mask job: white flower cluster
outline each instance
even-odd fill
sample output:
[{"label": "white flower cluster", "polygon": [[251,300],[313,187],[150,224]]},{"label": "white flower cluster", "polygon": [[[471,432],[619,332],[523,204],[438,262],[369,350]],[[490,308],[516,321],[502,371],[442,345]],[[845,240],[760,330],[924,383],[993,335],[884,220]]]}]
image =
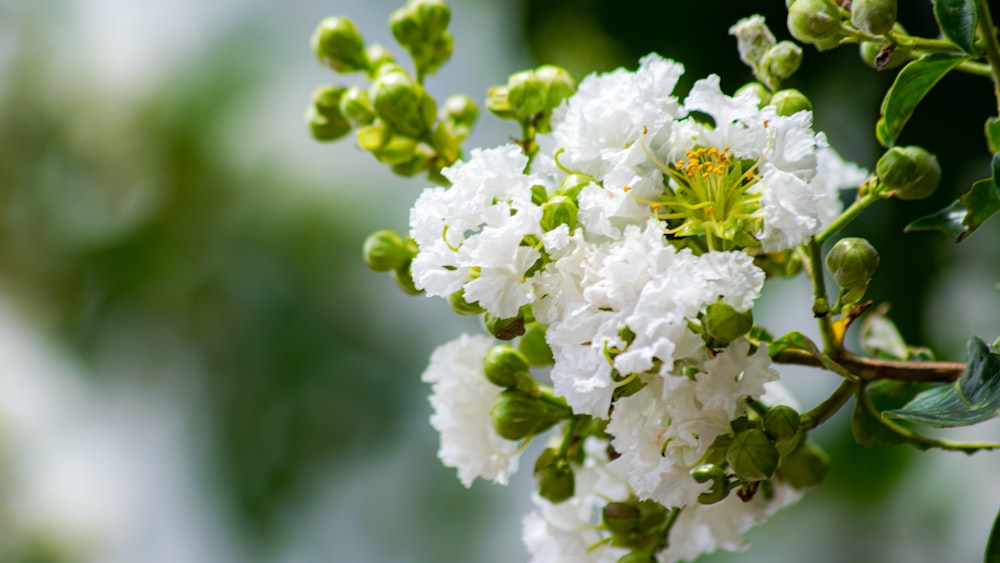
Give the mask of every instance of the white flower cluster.
[{"label": "white flower cluster", "polygon": [[[419,247],[411,270],[415,284],[429,295],[447,297],[457,292],[498,319],[528,316],[544,326],[554,361],[549,375],[555,392],[577,414],[607,421],[602,442],[591,436],[583,464],[576,468],[576,494],[558,505],[537,497],[538,510],[526,518],[524,538],[536,561],[614,561],[628,551],[603,542],[593,517],[608,500],[649,499],[677,511],[669,542],[656,554],[662,562],[682,560],[719,548],[741,548],[740,533],[798,496],[788,485],[775,480],[771,493],[742,500],[734,494],[710,507],[697,501],[713,485],[691,477],[718,437],[733,433],[732,422],[747,414],[748,402],[762,399],[766,384],[779,378],[764,350],[740,335],[728,341],[712,341],[705,329],[706,308],[721,301],[737,313],[749,312],[766,278],[754,259],[799,246],[828,225],[840,211],[839,189],[863,181],[866,173],[839,158],[812,129],[809,111],[784,116],[749,93],[734,97],[723,94],[716,75],[697,82],[682,103],[671,93],[683,67],[656,55],[648,55],[635,72],[621,70],[585,78],[576,92],[552,114],[552,133],[538,138],[539,152],[529,159],[516,144],[472,152],[468,160],[443,171],[452,187],[426,189],[411,211],[410,235]],[[441,432],[441,457],[446,465],[457,467],[466,487],[476,476],[503,483],[516,466],[517,442],[502,440],[490,426],[490,406],[501,390],[484,378],[482,360],[491,342],[484,337],[464,337],[437,350],[423,379],[434,383],[432,424]]]}]

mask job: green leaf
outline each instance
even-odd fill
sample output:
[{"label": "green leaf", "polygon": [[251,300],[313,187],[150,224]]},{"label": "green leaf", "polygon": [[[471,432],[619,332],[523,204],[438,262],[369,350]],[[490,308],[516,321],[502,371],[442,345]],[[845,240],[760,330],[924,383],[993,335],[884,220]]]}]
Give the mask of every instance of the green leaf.
[{"label": "green leaf", "polygon": [[807,337],[799,331],[791,331],[770,343],[768,349],[769,355],[773,358],[786,349],[799,349],[809,351],[816,350],[816,345]]},{"label": "green leaf", "polygon": [[852,433],[856,442],[863,447],[888,446],[905,444],[907,440],[878,421],[859,399],[856,403],[852,417],[851,424]]},{"label": "green leaf", "polygon": [[876,127],[876,134],[881,144],[886,147],[893,146],[906,123],[921,100],[941,78],[956,66],[969,58],[938,54],[931,54],[911,62],[899,72],[894,83],[885,96],[881,109],[881,116]]},{"label": "green leaf", "polygon": [[987,545],[984,563],[1000,563],[1000,512],[998,515],[994,523],[992,531]]},{"label": "green leaf", "polygon": [[890,416],[916,423],[936,427],[966,426],[987,420],[1000,415],[1000,355],[994,353],[987,344],[980,339],[974,337],[969,341],[968,348],[969,359],[963,374],[955,384],[930,389],[919,394],[902,409],[885,412]]},{"label": "green leaf", "polygon": [[989,117],[985,124],[985,133],[991,152],[996,153],[1000,152],[1000,117]]},{"label": "green leaf", "polygon": [[905,360],[909,355],[907,346],[893,322],[887,318],[888,307],[883,303],[877,309],[866,316],[861,326],[861,346],[869,354],[873,356],[892,359]]},{"label": "green leaf", "polygon": [[[970,189],[948,207],[931,215],[919,219],[908,225],[904,230],[905,232],[922,231],[939,231],[956,238],[956,242],[960,242],[970,235],[991,217],[1000,211],[1000,193],[993,179],[987,178],[975,182]],[[993,172],[1000,177],[1000,152],[994,158]]]},{"label": "green leaf", "polygon": [[935,16],[944,35],[964,51],[970,54],[974,53],[973,43],[977,16],[974,0],[933,0]]}]

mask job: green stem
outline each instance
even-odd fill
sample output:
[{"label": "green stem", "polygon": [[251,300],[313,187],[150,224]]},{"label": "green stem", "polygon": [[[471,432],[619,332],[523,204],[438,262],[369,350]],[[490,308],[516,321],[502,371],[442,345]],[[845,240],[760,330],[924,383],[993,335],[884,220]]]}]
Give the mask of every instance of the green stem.
[{"label": "green stem", "polygon": [[960,55],[965,53],[952,42],[947,40],[931,39],[900,34],[892,31],[884,35],[873,35],[844,25],[840,31],[847,37],[841,43],[853,43],[868,42],[882,44],[893,44],[909,49],[917,49],[930,53],[940,53]]},{"label": "green stem", "polygon": [[835,220],[821,233],[815,237],[817,243],[821,244],[830,238],[855,219],[870,206],[882,197],[872,191],[857,199]]},{"label": "green stem", "polygon": [[818,426],[830,418],[843,407],[856,392],[860,384],[858,381],[845,379],[829,398],[825,400],[814,408],[800,416],[801,426],[804,430],[810,430]]},{"label": "green stem", "polygon": [[809,260],[814,292],[813,312],[818,322],[823,341],[825,351],[831,353],[840,349],[835,337],[830,316],[830,308],[826,291],[822,255],[821,244],[815,237],[809,241]]},{"label": "green stem", "polygon": [[574,442],[576,431],[580,421],[580,417],[576,416],[569,419],[563,439],[558,451],[558,457],[565,458],[571,446]]},{"label": "green stem", "polygon": [[965,61],[956,66],[955,70],[978,76],[989,78],[993,78],[992,66],[988,64],[970,61]]},{"label": "green stem", "polygon": [[998,114],[1000,114],[1000,46],[994,28],[994,24],[989,10],[989,6],[987,0],[976,0],[976,10],[978,14],[978,25],[979,31],[985,43],[987,61],[992,68],[992,74],[994,85],[994,93],[997,100]]}]

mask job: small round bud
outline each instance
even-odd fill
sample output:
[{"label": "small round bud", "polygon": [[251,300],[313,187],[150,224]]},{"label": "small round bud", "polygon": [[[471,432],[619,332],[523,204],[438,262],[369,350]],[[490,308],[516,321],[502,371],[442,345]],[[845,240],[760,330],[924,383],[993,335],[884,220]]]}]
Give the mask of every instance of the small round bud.
[{"label": "small round bud", "polygon": [[904,65],[909,59],[909,55],[913,50],[897,45],[884,45],[872,42],[862,42],[859,48],[859,52],[862,59],[865,63],[877,70],[885,70],[894,68]]},{"label": "small round bud", "polygon": [[559,194],[571,199],[575,199],[582,190],[587,186],[594,183],[594,179],[590,176],[580,173],[569,174],[561,183]]},{"label": "small round bud", "polygon": [[368,62],[368,67],[373,75],[384,65],[391,65],[395,63],[395,57],[385,47],[380,44],[372,44],[365,49],[365,56]]},{"label": "small round bud", "polygon": [[398,161],[393,163],[389,163],[393,173],[401,176],[408,177],[428,170],[433,163],[436,157],[435,153],[429,148],[417,145],[415,150],[413,150],[409,159],[404,161]]},{"label": "small round bud", "polygon": [[546,109],[546,84],[532,71],[521,71],[510,76],[507,85],[507,100],[512,111],[522,120],[527,120]]},{"label": "small round bud", "polygon": [[779,460],[779,455],[774,445],[762,429],[752,428],[737,433],[727,451],[726,459],[735,474],[742,479],[749,481],[757,481],[770,478],[778,466]]},{"label": "small round bud", "polygon": [[646,534],[658,528],[666,521],[668,510],[662,505],[652,500],[643,500],[638,503],[638,507],[640,512],[640,518],[637,529],[640,534]]},{"label": "small round bud", "polygon": [[540,224],[543,231],[547,232],[553,230],[559,226],[564,224],[568,226],[571,233],[576,228],[577,220],[577,207],[573,200],[565,196],[555,195],[547,202],[542,205],[542,218]]},{"label": "small round bud", "polygon": [[406,136],[398,135],[393,135],[389,140],[370,152],[381,162],[391,165],[396,165],[410,162],[414,158],[419,143],[414,139]]},{"label": "small round bud", "polygon": [[463,95],[453,95],[446,100],[441,109],[441,120],[452,122],[455,126],[471,128],[478,118],[478,108],[475,102],[467,96]]},{"label": "small round bud", "polygon": [[887,187],[893,190],[895,196],[900,199],[907,200],[923,199],[932,195],[939,185],[941,177],[941,169],[936,157],[924,149],[918,146],[892,147],[881,157],[876,166],[876,172],[881,182]]},{"label": "small round bud", "polygon": [[736,37],[738,50],[741,59],[744,63],[753,68],[758,68],[767,51],[775,44],[775,37],[767,26],[763,17],[759,15],[755,15],[740,20],[729,29],[729,34]]},{"label": "small round bud", "polygon": [[879,256],[877,251],[865,238],[849,237],[838,241],[829,252],[826,257],[826,266],[840,287],[846,289],[863,288],[867,286],[879,263]]},{"label": "small round bud", "polygon": [[812,106],[811,101],[803,94],[799,91],[795,89],[785,89],[774,93],[769,104],[774,106],[778,115],[785,116],[789,116],[802,111],[812,111]]},{"label": "small round bud", "polygon": [[622,537],[626,537],[632,534],[638,526],[641,514],[639,509],[633,502],[613,502],[606,505],[602,511],[602,520],[606,529],[614,536]]},{"label": "small round bud", "polygon": [[484,315],[484,323],[488,332],[498,339],[503,340],[511,340],[525,333],[525,320],[523,316],[503,319],[499,318],[488,313]]},{"label": "small round bud", "polygon": [[311,38],[311,47],[318,59],[327,66],[340,73],[348,73],[368,69],[368,61],[364,51],[364,42],[353,22],[347,18],[339,17],[327,17],[321,21],[315,30]]},{"label": "small round bud", "polygon": [[746,92],[751,92],[756,96],[759,101],[758,106],[759,108],[767,105],[771,98],[771,93],[769,89],[759,82],[748,82],[735,91],[734,97],[738,97],[742,95]]},{"label": "small round bud", "polygon": [[446,2],[442,0],[409,0],[406,6],[414,14],[424,33],[425,37],[432,38],[438,37],[444,33],[450,21],[450,9]]},{"label": "small round bud", "polygon": [[803,56],[802,48],[790,41],[781,41],[770,48],[763,57],[760,65],[762,77],[766,83],[775,88],[783,81],[792,76],[799,69]]},{"label": "small round bud", "polygon": [[381,72],[373,82],[369,91],[375,113],[397,132],[402,135],[416,139],[425,134],[435,119],[436,109],[433,99],[418,85],[412,81],[407,73],[398,67],[394,70]]},{"label": "small round bud", "polygon": [[377,121],[371,125],[359,128],[356,135],[359,146],[364,150],[371,152],[377,151],[389,143],[393,136],[392,130],[383,122]]},{"label": "small round bud", "polygon": [[566,69],[553,65],[544,65],[539,67],[535,71],[536,77],[544,83],[546,88],[546,109],[552,110],[559,106],[563,100],[571,96],[576,90],[576,82]]},{"label": "small round bud", "polygon": [[494,428],[501,437],[511,440],[519,440],[546,430],[561,420],[566,418],[572,414],[568,407],[555,404],[549,401],[533,397],[518,390],[506,389],[498,395],[490,412]]},{"label": "small round bud", "polygon": [[753,326],[753,319],[751,311],[739,312],[721,300],[707,306],[705,314],[702,320],[702,324],[705,330],[714,340],[723,345],[727,344],[747,334]]},{"label": "small round bud", "polygon": [[345,88],[337,86],[325,86],[317,89],[313,94],[313,101],[306,111],[305,118],[314,138],[320,141],[332,141],[344,136],[351,131],[351,124],[340,110],[340,101],[344,94]]},{"label": "small round bud", "polygon": [[367,91],[356,87],[351,87],[346,90],[341,98],[339,107],[342,114],[355,125],[363,126],[369,125],[374,121],[375,115]]},{"label": "small round bud", "polygon": [[464,288],[449,295],[447,300],[453,311],[460,315],[479,315],[486,311],[476,303],[470,303],[465,299]]},{"label": "small round bud", "polygon": [[574,496],[575,489],[575,477],[573,469],[565,459],[558,456],[557,450],[548,447],[536,461],[534,472],[539,495],[552,503],[560,503]]},{"label": "small round bud", "polygon": [[390,229],[384,229],[371,234],[365,240],[363,246],[363,255],[365,263],[375,272],[383,272],[394,270],[408,264],[414,255],[411,249],[399,234]]},{"label": "small round bud", "polygon": [[840,33],[841,21],[841,16],[837,7],[828,0],[795,0],[788,8],[787,24],[789,31],[793,37],[803,43],[814,44],[837,37]]},{"label": "small round bud", "polygon": [[897,12],[897,0],[853,0],[851,4],[851,23],[858,29],[873,35],[881,35],[889,32],[896,22]]},{"label": "small round bud", "polygon": [[780,464],[780,471],[783,478],[793,487],[799,489],[817,485],[823,481],[828,472],[830,460],[828,454],[812,441],[805,441],[797,449],[783,457]]},{"label": "small round bud", "polygon": [[772,439],[779,454],[785,455],[798,447],[803,436],[800,425],[800,414],[790,407],[780,405],[770,409],[765,415],[763,421],[763,428],[766,434]]},{"label": "small round bud", "polygon": [[509,88],[505,85],[503,86],[492,86],[488,88],[486,101],[485,105],[486,109],[501,119],[515,119],[515,114],[511,107],[509,100]]},{"label": "small round bud", "polygon": [[416,287],[410,269],[411,261],[407,261],[404,265],[392,271],[392,274],[399,287],[408,295],[420,295],[424,291]]},{"label": "small round bud", "polygon": [[492,346],[483,359],[484,372],[487,379],[495,385],[502,387],[513,387],[517,382],[517,374],[529,372],[529,364],[522,354],[509,345],[505,344]]},{"label": "small round bud", "polygon": [[526,332],[520,339],[518,343],[518,349],[523,355],[529,364],[533,366],[545,366],[552,365],[554,361],[553,353],[546,340],[546,327],[539,323],[535,322],[527,325]]}]

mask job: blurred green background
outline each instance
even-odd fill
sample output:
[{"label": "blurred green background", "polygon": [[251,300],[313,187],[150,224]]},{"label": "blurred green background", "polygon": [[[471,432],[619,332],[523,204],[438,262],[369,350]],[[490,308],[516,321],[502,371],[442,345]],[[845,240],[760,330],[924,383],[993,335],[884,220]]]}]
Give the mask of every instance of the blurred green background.
[{"label": "blurred green background", "polygon": [[[394,177],[347,141],[324,146],[310,140],[301,118],[313,87],[343,80],[316,64],[307,46],[312,29],[324,15],[351,15],[368,40],[392,45],[385,22],[397,1],[292,2],[163,0],[0,0],[0,455],[0,562],[506,562],[527,560],[518,535],[532,485],[527,469],[506,489],[478,482],[468,491],[438,461],[421,372],[432,349],[476,323],[453,317],[442,302],[402,296],[389,278],[366,271],[360,257],[361,240],[378,227],[406,230],[407,210],[425,183]],[[978,561],[1000,498],[997,457],[856,448],[840,418],[817,435],[835,459],[829,482],[752,534],[749,553],[716,555],[711,561]],[[650,50],[681,61],[688,67],[680,92],[700,77],[716,72],[729,93],[751,78],[726,31],[740,17],[762,12],[782,39],[784,3],[525,0],[519,4],[470,0],[452,2],[456,55],[427,85],[437,98],[462,91],[477,99],[512,72],[544,62],[563,64],[576,75],[628,65]],[[994,221],[961,246],[931,234],[897,235],[908,221],[945,206],[989,168],[981,122],[995,107],[987,80],[959,75],[947,77],[918,111],[901,141],[938,152],[947,179],[938,194],[925,202],[882,202],[849,233],[870,238],[883,258],[870,297],[894,302],[893,316],[910,342],[934,347],[942,357],[961,360],[967,336],[1000,336],[1000,233]],[[789,84],[813,98],[816,125],[845,156],[870,168],[880,154],[872,136],[881,96],[893,78],[864,67],[851,47],[821,54],[807,47],[804,68]],[[810,327],[807,283],[799,280],[772,288],[759,316],[775,332]],[[809,405],[836,383],[817,371],[789,370],[788,382]],[[516,131],[486,114],[469,146],[499,144]],[[930,6],[901,7],[901,21],[914,33],[934,33]],[[996,424],[961,435],[1000,439]]]}]

